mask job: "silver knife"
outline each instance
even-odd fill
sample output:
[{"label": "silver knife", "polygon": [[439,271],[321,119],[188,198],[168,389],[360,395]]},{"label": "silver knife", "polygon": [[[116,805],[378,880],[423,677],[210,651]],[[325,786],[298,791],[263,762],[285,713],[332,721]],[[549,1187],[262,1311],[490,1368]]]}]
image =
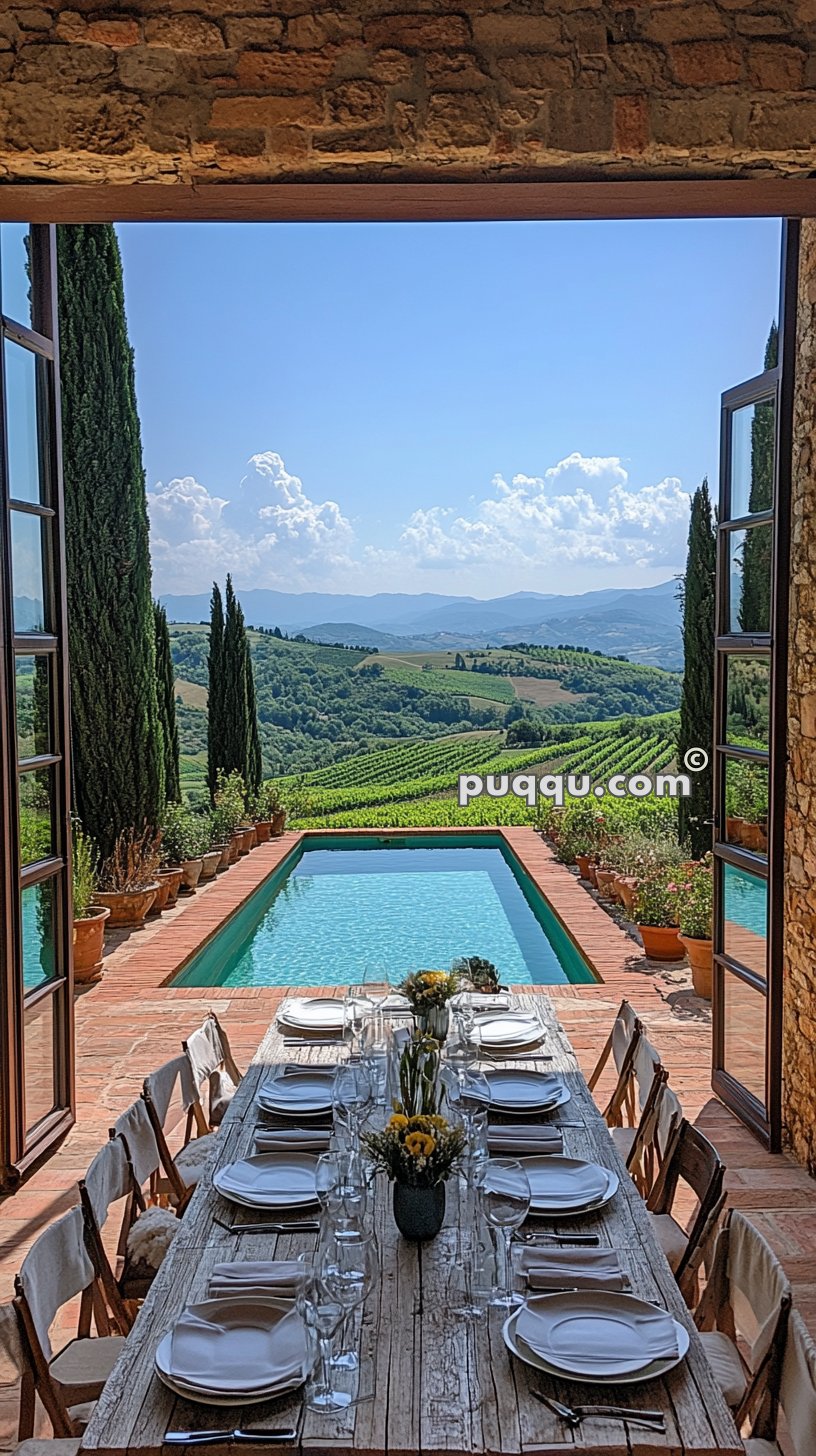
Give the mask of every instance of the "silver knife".
[{"label": "silver knife", "polygon": [[236,1234],[263,1232],[289,1233],[294,1232],[318,1232],[320,1227],[319,1222],[315,1220],[295,1223],[261,1223],[233,1224],[229,1226],[229,1232]]},{"label": "silver knife", "polygon": [[182,1445],[227,1444],[233,1442],[293,1442],[296,1438],[296,1431],[292,1428],[275,1428],[246,1431],[240,1428],[229,1430],[185,1431],[169,1431],[165,1433],[164,1444]]}]

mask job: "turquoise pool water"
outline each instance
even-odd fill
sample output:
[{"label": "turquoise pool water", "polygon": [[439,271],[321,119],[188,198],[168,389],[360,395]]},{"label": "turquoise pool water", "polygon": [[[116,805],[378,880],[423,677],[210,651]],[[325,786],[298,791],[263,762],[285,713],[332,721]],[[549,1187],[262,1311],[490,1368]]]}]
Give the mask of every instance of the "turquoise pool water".
[{"label": "turquoise pool water", "polygon": [[390,838],[363,836],[343,839],[342,846],[328,836],[315,836],[297,849],[175,978],[173,985],[212,986],[336,985],[367,979],[396,981],[415,969],[445,967],[458,955],[481,955],[499,967],[503,982],[548,984],[592,981],[596,978],[552,910],[499,836],[447,837],[439,835],[429,844],[427,836]]}]

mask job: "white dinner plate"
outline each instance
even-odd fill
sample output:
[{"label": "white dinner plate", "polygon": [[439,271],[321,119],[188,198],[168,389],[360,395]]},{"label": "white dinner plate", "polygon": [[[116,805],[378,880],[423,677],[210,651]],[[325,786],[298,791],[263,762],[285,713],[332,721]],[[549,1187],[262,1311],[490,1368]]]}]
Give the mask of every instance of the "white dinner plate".
[{"label": "white dinner plate", "polygon": [[[223,1395],[186,1385],[168,1376],[156,1366],[156,1373],[163,1384],[180,1398],[209,1407],[226,1408],[259,1405],[292,1393],[301,1387],[308,1377],[308,1369],[304,1370],[298,1378],[283,1386],[274,1386],[266,1390],[251,1393]],[[169,1342],[169,1335],[164,1338]]]},{"label": "white dinner plate", "polygon": [[563,1105],[570,1100],[570,1092],[561,1078],[554,1075],[533,1070],[500,1067],[489,1070],[485,1075],[490,1087],[490,1106],[500,1111],[511,1113],[528,1113],[545,1112]]},{"label": "white dinner plate", "polygon": [[335,1074],[334,1069],[323,1071],[316,1068],[304,1068],[303,1072],[279,1074],[269,1078],[261,1084],[256,1094],[256,1102],[264,1110],[281,1115],[324,1115],[332,1110],[332,1099]]},{"label": "white dinner plate", "polygon": [[237,1294],[206,1300],[187,1308],[156,1350],[155,1361],[158,1373],[186,1391],[224,1398],[263,1397],[300,1383],[308,1359],[307,1330],[292,1301]]},{"label": "white dinner plate", "polygon": [[315,1032],[342,1032],[344,1025],[344,1001],[339,998],[315,998],[292,998],[279,1009],[277,1021],[300,1031]]},{"label": "white dinner plate", "polygon": [[217,1192],[230,1201],[257,1208],[287,1208],[317,1202],[316,1177],[317,1156],[304,1152],[293,1152],[276,1151],[257,1154],[224,1166],[213,1174],[213,1185]]},{"label": "white dinner plate", "polygon": [[477,1045],[488,1048],[498,1048],[503,1049],[526,1046],[542,1040],[544,1036],[544,1030],[539,1020],[534,1016],[522,1013],[506,1012],[485,1014],[478,1017],[474,1027],[473,1038]]},{"label": "white dinner plate", "polygon": [[617,1174],[601,1165],[556,1154],[523,1157],[522,1162],[529,1179],[532,1193],[531,1212],[555,1218],[571,1216],[601,1208],[607,1204],[618,1190],[619,1179]]},{"label": "white dinner plate", "polygon": [[[689,1335],[684,1326],[677,1320],[673,1320],[677,1342],[677,1354],[673,1357],[655,1360],[627,1374],[616,1374],[612,1377],[608,1370],[601,1374],[573,1374],[550,1362],[535,1351],[518,1333],[516,1326],[525,1306],[522,1305],[511,1313],[504,1325],[502,1332],[505,1343],[510,1351],[525,1364],[555,1377],[576,1379],[585,1384],[609,1388],[610,1384],[619,1385],[633,1385],[661,1377],[677,1366],[686,1356],[689,1346]],[[594,1290],[593,1298],[597,1300],[602,1292]]]}]

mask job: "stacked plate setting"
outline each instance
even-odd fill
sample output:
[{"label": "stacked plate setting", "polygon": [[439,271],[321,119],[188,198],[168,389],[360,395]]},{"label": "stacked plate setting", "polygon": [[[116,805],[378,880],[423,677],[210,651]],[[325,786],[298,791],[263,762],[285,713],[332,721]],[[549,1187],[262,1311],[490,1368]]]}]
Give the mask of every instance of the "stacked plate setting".
[{"label": "stacked plate setting", "polygon": [[248,1297],[233,1296],[208,1299],[186,1309],[172,1330],[163,1337],[155,1353],[155,1368],[161,1381],[178,1396],[207,1405],[230,1406],[261,1403],[297,1389],[307,1378],[311,1363],[306,1327],[291,1301],[256,1296]]},{"label": "stacked plate setting", "polygon": [[280,1008],[277,1019],[280,1027],[285,1033],[303,1036],[342,1036],[344,1028],[344,1004],[342,998],[314,997],[312,998],[291,998]]},{"label": "stacked plate setting", "polygon": [[563,1105],[570,1100],[570,1091],[561,1078],[552,1074],[534,1070],[503,1068],[494,1068],[484,1073],[490,1088],[490,1107],[499,1112],[518,1115],[532,1115],[545,1113]]},{"label": "stacked plate setting", "polygon": [[540,1044],[544,1037],[544,1028],[539,1018],[532,1013],[509,1010],[485,1011],[477,1015],[472,1035],[474,1043],[482,1050],[511,1056],[514,1051],[521,1051]]},{"label": "stacked plate setting", "polygon": [[612,1199],[619,1187],[619,1177],[615,1172],[598,1164],[554,1154],[541,1156],[523,1157],[522,1162],[529,1179],[532,1196],[530,1210],[532,1214],[555,1219],[569,1217],[601,1209]]},{"label": "stacked plate setting", "polygon": [[664,1375],[684,1358],[689,1346],[689,1336],[684,1326],[661,1308],[627,1293],[571,1290],[532,1298],[510,1315],[502,1330],[507,1347],[523,1362],[549,1374],[597,1385],[637,1383]]},{"label": "stacked plate setting", "polygon": [[213,1174],[213,1186],[219,1194],[230,1202],[253,1209],[302,1209],[317,1203],[316,1180],[317,1157],[307,1152],[291,1151],[277,1151],[257,1154],[224,1166]]},{"label": "stacked plate setting", "polygon": [[256,1101],[261,1110],[276,1116],[290,1118],[300,1121],[329,1116],[332,1111],[332,1098],[335,1074],[335,1068],[304,1067],[303,1070],[279,1072],[268,1077],[261,1085],[256,1094]]}]

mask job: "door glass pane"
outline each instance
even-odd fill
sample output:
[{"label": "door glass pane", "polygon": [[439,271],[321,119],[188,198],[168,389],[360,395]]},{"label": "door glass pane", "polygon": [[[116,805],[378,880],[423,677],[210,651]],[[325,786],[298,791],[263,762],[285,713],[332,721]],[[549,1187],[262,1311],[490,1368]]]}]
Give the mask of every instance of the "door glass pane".
[{"label": "door glass pane", "polygon": [[721,1013],[724,1033],[724,1069],[764,1106],[765,1102],[765,1066],[767,998],[753,987],[725,969],[722,974],[723,990]]},{"label": "door glass pane", "polygon": [[728,609],[729,618],[725,626],[725,632],[769,632],[771,615],[772,524],[768,523],[749,529],[727,533],[729,586]]},{"label": "door glass pane", "polygon": [[21,865],[25,866],[48,857],[56,851],[54,815],[54,800],[55,788],[53,767],[20,775],[19,783],[19,809]]},{"label": "door glass pane", "polygon": [[764,979],[766,974],[767,904],[767,880],[728,864],[723,864],[723,949],[726,955]]},{"label": "door glass pane", "polygon": [[749,405],[735,411],[731,421],[731,487],[730,518],[735,519],[771,509],[773,504],[775,409],[773,397]]},{"label": "door glass pane", "polygon": [[725,838],[728,843],[740,846],[760,855],[767,856],[768,793],[768,768],[766,764],[730,759],[725,761]]},{"label": "door glass pane", "polygon": [[46,997],[24,1011],[24,1099],[26,1132],[30,1132],[56,1105],[55,1084],[55,1057],[56,1031],[55,1022],[61,1003],[61,993],[56,993]]},{"label": "door glass pane", "polygon": [[3,223],[0,227],[0,295],[2,299],[2,313],[27,327],[31,325],[32,311],[30,296],[29,255],[29,225],[25,223]]},{"label": "door glass pane", "polygon": [[756,656],[730,655],[725,658],[726,688],[726,741],[733,745],[767,750],[769,741],[770,677],[771,664],[769,655]]},{"label": "door glass pane", "polygon": [[8,441],[9,491],[11,498],[38,503],[45,501],[45,486],[37,421],[42,415],[47,401],[45,393],[47,385],[46,362],[34,353],[6,339],[4,349]]},{"label": "door glass pane", "polygon": [[43,552],[50,523],[48,519],[18,511],[10,511],[14,621],[14,628],[17,633],[44,631],[48,626],[45,613],[45,580]]},{"label": "door glass pane", "polygon": [[21,896],[22,933],[23,951],[23,984],[27,993],[54,977],[58,972],[55,957],[55,889],[58,883],[56,877],[23,889]]},{"label": "door glass pane", "polygon": [[17,745],[18,760],[49,753],[52,747],[51,736],[51,663],[49,657],[39,654],[35,656],[18,654],[15,658]]}]

